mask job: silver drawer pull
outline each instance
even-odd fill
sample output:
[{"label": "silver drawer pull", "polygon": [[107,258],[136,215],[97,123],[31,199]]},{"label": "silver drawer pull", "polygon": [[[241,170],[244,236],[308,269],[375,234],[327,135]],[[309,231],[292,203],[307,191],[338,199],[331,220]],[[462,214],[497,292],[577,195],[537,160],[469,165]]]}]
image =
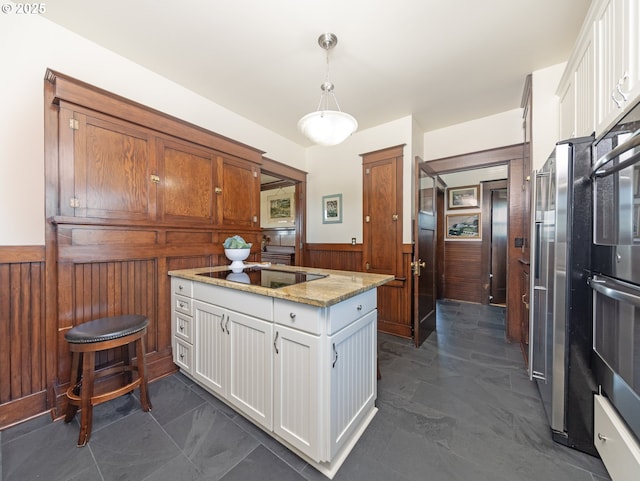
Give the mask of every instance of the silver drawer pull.
[{"label": "silver drawer pull", "polygon": [[335,343],[333,343],[332,348],[333,348],[334,358],[332,365],[332,368],[335,368],[336,362],[337,364],[338,356],[338,352],[337,352]]},{"label": "silver drawer pull", "polygon": [[[224,325],[224,316],[225,318],[224,313],[221,317],[220,322],[220,326],[223,333],[225,332]],[[197,331],[197,328],[196,329]]]},{"label": "silver drawer pull", "polygon": [[600,441],[605,442],[609,439],[608,438],[602,434],[600,433],[598,433],[597,436]]},{"label": "silver drawer pull", "polygon": [[182,331],[184,330],[184,326],[180,325],[182,326],[179,326],[179,330]]},{"label": "silver drawer pull", "polygon": [[185,303],[181,301],[178,304],[178,305],[180,308],[184,308],[186,307],[186,303]]},{"label": "silver drawer pull", "polygon": [[276,331],[275,336],[273,343],[274,349],[276,354],[279,354],[279,351],[277,345],[277,340],[280,332]]},{"label": "silver drawer pull", "polygon": [[183,286],[181,285],[178,286],[179,290],[183,290]]},{"label": "silver drawer pull", "polygon": [[296,313],[292,312],[290,314],[290,318],[293,320],[295,320],[296,316]]},{"label": "silver drawer pull", "polygon": [[181,354],[179,355],[180,359],[184,359],[185,355],[183,354]]},{"label": "silver drawer pull", "polygon": [[363,307],[362,305],[358,305],[357,308],[358,311],[361,311]]}]

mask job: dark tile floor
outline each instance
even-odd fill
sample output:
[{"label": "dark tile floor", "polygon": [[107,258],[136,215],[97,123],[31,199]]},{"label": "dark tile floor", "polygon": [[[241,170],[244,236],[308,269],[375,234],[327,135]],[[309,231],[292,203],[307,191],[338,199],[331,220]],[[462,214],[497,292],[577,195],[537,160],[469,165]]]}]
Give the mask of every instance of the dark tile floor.
[{"label": "dark tile floor", "polygon": [[[379,412],[334,479],[338,480],[397,481],[601,481],[609,479],[601,461],[552,442],[535,386],[527,380],[519,347],[504,342],[504,308],[446,301],[439,303],[438,327],[419,350],[407,340],[379,334],[379,358],[382,377],[378,387]],[[177,481],[221,480],[226,481],[275,481],[322,480],[327,478],[180,374],[176,374],[151,384],[152,413],[141,412],[136,396],[125,396],[95,408],[93,436],[86,448],[76,448],[78,423],[51,422],[47,415],[0,432],[3,481],[49,480],[108,481],[114,480]]]}]

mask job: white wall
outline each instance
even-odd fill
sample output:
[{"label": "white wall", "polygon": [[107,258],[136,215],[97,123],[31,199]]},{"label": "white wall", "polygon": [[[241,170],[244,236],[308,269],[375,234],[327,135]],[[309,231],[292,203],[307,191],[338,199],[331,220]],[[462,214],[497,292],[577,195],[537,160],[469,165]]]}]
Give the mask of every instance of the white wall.
[{"label": "white wall", "polygon": [[509,111],[436,130],[424,133],[424,160],[432,160],[457,155],[485,150],[519,143],[523,142],[524,136],[522,125],[522,109],[518,108]]},{"label": "white wall", "polygon": [[[411,143],[413,124],[412,117],[405,117],[373,128],[354,133],[351,137],[341,144],[331,147],[314,146],[309,148],[307,154],[308,187],[307,198],[307,241],[313,243],[349,243],[355,236],[357,243],[362,243],[362,211],[363,207],[362,172],[362,154],[398,145],[405,144],[404,153],[403,176],[404,189],[403,204],[403,242],[411,243],[411,180],[413,147]],[[343,202],[343,222],[339,224],[322,224],[322,196],[342,193]]]},{"label": "white wall", "polygon": [[559,99],[556,92],[566,64],[562,63],[533,72],[532,77],[532,169],[536,170],[542,166],[553,149],[555,144],[559,139],[560,126],[559,107]]},{"label": "white wall", "polygon": [[3,93],[3,105],[0,120],[0,237],[0,245],[44,245],[44,168],[43,89],[45,70],[49,68],[133,100],[264,151],[268,157],[304,170],[305,154],[304,148],[277,135],[265,128],[235,114],[152,72],[82,38],[37,15],[3,15],[0,19],[0,55],[3,71],[0,77],[0,89]]}]

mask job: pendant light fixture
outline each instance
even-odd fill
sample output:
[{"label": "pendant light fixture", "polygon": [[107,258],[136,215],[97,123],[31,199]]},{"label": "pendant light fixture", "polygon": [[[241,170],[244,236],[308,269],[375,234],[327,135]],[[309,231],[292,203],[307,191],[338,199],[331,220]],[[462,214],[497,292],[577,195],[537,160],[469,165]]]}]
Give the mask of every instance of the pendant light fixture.
[{"label": "pendant light fixture", "polygon": [[[334,93],[334,86],[329,79],[329,52],[337,43],[337,37],[332,33],[324,33],[318,39],[318,43],[326,52],[326,62],[327,66],[325,80],[321,85],[321,96],[317,110],[302,117],[298,123],[299,130],[314,143],[325,146],[337,145],[342,142],[356,130],[358,125],[356,120],[353,116],[341,111]],[[330,98],[335,104],[336,110],[331,110],[329,106]]]}]

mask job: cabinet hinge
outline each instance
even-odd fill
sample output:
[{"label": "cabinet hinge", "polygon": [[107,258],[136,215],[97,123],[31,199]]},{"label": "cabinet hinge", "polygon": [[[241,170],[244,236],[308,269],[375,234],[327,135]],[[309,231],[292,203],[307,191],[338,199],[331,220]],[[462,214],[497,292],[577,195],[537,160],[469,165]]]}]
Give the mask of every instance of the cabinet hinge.
[{"label": "cabinet hinge", "polygon": [[72,118],[70,119],[69,120],[69,127],[74,130],[79,130],[79,124],[78,120]]},{"label": "cabinet hinge", "polygon": [[370,168],[365,168],[365,174],[368,175],[370,174]]},{"label": "cabinet hinge", "polygon": [[253,173],[254,178],[257,178],[258,177],[258,173],[257,170],[254,170]]},{"label": "cabinet hinge", "polygon": [[79,199],[76,197],[71,197],[69,200],[69,204],[71,208],[76,208],[80,207]]}]

